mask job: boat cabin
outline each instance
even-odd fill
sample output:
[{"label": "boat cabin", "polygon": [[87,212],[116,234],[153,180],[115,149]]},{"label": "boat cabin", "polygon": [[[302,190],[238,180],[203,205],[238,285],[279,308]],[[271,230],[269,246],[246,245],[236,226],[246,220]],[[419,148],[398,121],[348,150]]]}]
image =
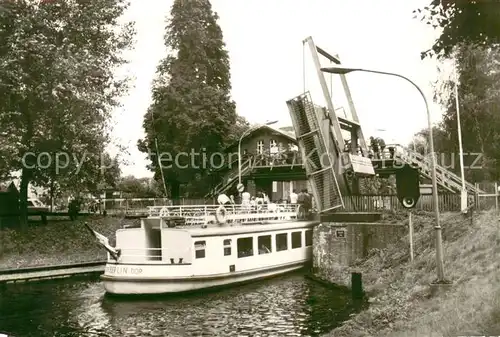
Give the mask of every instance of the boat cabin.
[{"label": "boat cabin", "polygon": [[[294,219],[290,219],[290,215],[283,211],[283,215],[263,213],[246,215],[252,220],[247,222],[237,221],[229,221],[223,224],[208,223],[192,225],[187,223],[189,217],[169,216],[155,216],[142,219],[140,227],[119,229],[116,234],[116,248],[120,250],[119,264],[152,265],[170,265],[174,267],[189,266],[189,270],[195,275],[207,275],[215,273],[226,273],[289,263],[303,263],[311,258],[312,250],[312,228],[319,223],[315,221],[301,221]],[[177,269],[176,273],[184,273]],[[191,274],[186,270],[186,276]],[[113,259],[108,261],[113,264]]]}]

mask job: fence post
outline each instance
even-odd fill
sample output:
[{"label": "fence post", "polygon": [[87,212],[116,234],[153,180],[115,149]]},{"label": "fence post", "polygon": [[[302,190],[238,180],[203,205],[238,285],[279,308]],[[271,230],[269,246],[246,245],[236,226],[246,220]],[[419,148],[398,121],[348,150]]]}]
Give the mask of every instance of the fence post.
[{"label": "fence post", "polygon": [[498,184],[496,181],[494,185],[495,191],[495,209],[497,213],[499,208],[498,191]]},{"label": "fence post", "polygon": [[413,228],[412,217],[412,213],[410,210],[408,213],[409,232],[410,253],[410,261],[413,262],[414,258],[413,238]]},{"label": "fence post", "polygon": [[[479,197],[479,193],[476,192],[475,195],[475,208],[476,206],[478,210],[480,206],[479,203],[480,198]],[[478,191],[479,184],[478,183],[474,183],[475,187],[475,190]]]}]

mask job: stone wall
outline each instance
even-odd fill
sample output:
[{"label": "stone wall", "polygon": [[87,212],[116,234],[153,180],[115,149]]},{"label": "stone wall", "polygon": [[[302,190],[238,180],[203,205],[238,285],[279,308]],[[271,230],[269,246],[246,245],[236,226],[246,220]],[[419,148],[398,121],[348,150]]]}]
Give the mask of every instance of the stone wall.
[{"label": "stone wall", "polygon": [[313,233],[313,271],[315,275],[325,280],[343,285],[350,285],[350,275],[353,263],[358,259],[366,257],[370,250],[376,248],[384,248],[390,243],[395,241],[407,233],[406,226],[382,223],[324,223],[315,227]]}]

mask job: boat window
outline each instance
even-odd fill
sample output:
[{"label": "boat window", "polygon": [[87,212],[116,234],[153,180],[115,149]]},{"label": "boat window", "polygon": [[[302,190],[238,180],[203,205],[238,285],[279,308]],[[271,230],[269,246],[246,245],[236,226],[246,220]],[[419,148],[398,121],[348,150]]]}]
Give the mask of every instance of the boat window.
[{"label": "boat window", "polygon": [[225,256],[231,255],[231,239],[226,239],[223,241],[224,251],[224,256]]},{"label": "boat window", "polygon": [[239,238],[237,241],[237,246],[238,258],[253,256],[253,237],[246,237],[244,238]]},{"label": "boat window", "polygon": [[205,254],[206,242],[204,241],[197,241],[194,243],[195,249],[195,258],[205,258]]},{"label": "boat window", "polygon": [[292,241],[291,246],[292,244],[292,249],[296,248],[300,248],[302,245],[302,232],[300,231],[298,232],[293,232],[291,235],[291,239]]},{"label": "boat window", "polygon": [[276,250],[279,251],[287,250],[288,249],[287,240],[287,233],[284,233],[280,234],[276,234]]},{"label": "boat window", "polygon": [[311,230],[306,230],[305,233],[305,246],[312,246],[313,242],[313,231]]},{"label": "boat window", "polygon": [[272,250],[271,243],[271,235],[267,235],[265,236],[259,236],[258,239],[258,246],[259,254],[266,254],[271,253],[271,248]]}]

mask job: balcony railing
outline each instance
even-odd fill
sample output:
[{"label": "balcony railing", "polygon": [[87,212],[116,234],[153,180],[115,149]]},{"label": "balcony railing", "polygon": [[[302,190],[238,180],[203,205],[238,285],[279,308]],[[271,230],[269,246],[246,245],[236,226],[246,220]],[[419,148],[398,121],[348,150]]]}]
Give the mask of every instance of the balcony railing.
[{"label": "balcony railing", "polygon": [[266,152],[261,154],[257,154],[244,157],[246,158],[252,158],[251,167],[254,168],[284,167],[302,166],[303,161],[301,156],[298,151],[279,151],[281,152],[272,153]]}]

